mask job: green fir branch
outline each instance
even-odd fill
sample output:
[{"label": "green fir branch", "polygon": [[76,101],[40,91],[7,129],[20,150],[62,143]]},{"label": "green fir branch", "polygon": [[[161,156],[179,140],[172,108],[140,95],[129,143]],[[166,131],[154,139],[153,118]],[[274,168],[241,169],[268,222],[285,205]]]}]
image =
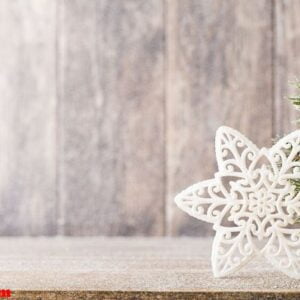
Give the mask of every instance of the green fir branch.
[{"label": "green fir branch", "polygon": [[289,100],[295,108],[295,109],[300,110],[300,81],[295,82],[291,83],[291,84],[297,91],[298,92],[297,95],[291,96],[288,97]]},{"label": "green fir branch", "polygon": [[[296,110],[300,110],[300,81],[297,81],[290,84],[298,91],[297,95],[287,97],[292,104]],[[300,191],[300,179],[290,179],[290,183],[295,187],[295,192],[298,194]],[[295,161],[299,161],[300,159],[300,153],[296,156]],[[300,124],[300,119],[299,119],[295,121],[297,122],[296,123]]]}]

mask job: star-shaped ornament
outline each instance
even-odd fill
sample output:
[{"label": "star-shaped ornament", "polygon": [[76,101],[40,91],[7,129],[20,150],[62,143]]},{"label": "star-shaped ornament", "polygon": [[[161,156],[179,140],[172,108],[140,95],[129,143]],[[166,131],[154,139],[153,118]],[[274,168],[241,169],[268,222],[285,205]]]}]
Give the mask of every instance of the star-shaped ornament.
[{"label": "star-shaped ornament", "polygon": [[262,255],[276,268],[291,277],[300,279],[300,209],[300,187],[300,167],[300,130],[295,131],[280,140],[269,149],[265,148],[260,149],[244,136],[235,130],[228,127],[219,127],[216,136],[216,155],[219,170],[212,179],[200,182],[191,186],[176,196],[175,202],[183,211],[196,218],[213,224],[213,228],[216,232],[214,239],[211,258],[214,276],[221,277],[232,273],[240,268],[256,255]]}]

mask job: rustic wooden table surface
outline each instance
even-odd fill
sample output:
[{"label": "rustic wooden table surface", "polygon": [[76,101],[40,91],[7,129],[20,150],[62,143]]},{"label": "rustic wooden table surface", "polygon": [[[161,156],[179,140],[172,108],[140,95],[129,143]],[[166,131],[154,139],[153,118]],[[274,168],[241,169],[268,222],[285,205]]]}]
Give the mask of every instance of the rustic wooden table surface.
[{"label": "rustic wooden table surface", "polygon": [[275,270],[261,259],[255,260],[235,275],[220,279],[213,278],[211,270],[210,257],[211,239],[172,238],[0,238],[0,245],[0,289],[11,289],[13,294],[12,299],[235,299],[300,299],[300,280],[293,280]]}]

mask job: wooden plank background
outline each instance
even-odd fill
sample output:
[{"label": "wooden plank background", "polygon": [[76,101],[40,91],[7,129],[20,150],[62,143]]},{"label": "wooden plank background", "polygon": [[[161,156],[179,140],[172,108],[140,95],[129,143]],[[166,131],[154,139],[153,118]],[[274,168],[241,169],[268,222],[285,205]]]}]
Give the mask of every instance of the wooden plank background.
[{"label": "wooden plank background", "polygon": [[61,78],[59,85],[60,95],[59,113],[60,125],[59,136],[60,217],[62,233],[83,235],[96,234],[123,235],[121,234],[162,235],[164,230],[164,68],[164,33],[163,2],[155,0],[145,1],[76,1],[70,0],[64,2],[60,12],[59,31],[61,40],[58,55]]},{"label": "wooden plank background", "polygon": [[211,227],[186,216],[175,207],[172,199],[176,193],[191,183],[212,177],[216,167],[214,152],[214,137],[216,129],[221,125],[233,126],[252,138],[258,145],[270,145],[272,137],[290,131],[294,126],[289,124],[297,117],[284,98],[289,93],[288,82],[300,74],[300,21],[297,16],[300,6],[299,0],[227,0],[88,0],[0,0],[0,210],[1,216],[0,235],[211,235]]},{"label": "wooden plank background", "polygon": [[0,235],[51,235],[56,233],[56,207],[57,203],[56,192],[56,95],[56,52],[55,48],[56,34],[56,6],[53,1],[41,0],[32,0],[28,1],[18,0],[0,0],[0,159],[0,209],[1,213],[0,230]]},{"label": "wooden plank background", "polygon": [[168,13],[168,48],[169,52],[167,108],[168,114],[167,124],[168,194],[168,232],[172,234],[194,235],[200,232],[211,232],[211,224],[203,223],[191,218],[177,209],[173,204],[173,196],[180,190],[194,182],[212,177],[216,166],[214,146],[213,142],[216,129],[221,124],[232,126],[245,133],[259,144],[270,145],[272,134],[272,58],[271,54],[272,48],[271,1],[199,1],[195,0],[181,1],[169,0]]}]

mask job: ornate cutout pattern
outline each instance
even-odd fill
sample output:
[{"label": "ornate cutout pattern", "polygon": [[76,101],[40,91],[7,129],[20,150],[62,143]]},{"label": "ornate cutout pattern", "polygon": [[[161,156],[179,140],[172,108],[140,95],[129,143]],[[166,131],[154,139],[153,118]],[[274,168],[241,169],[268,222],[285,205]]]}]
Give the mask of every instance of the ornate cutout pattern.
[{"label": "ornate cutout pattern", "polygon": [[300,130],[295,131],[280,140],[270,149],[265,148],[259,149],[243,135],[235,130],[228,127],[219,127],[216,136],[216,154],[219,171],[215,175],[214,179],[200,182],[186,189],[176,196],[175,201],[179,208],[197,219],[212,223],[216,234],[213,245],[212,254],[212,262],[213,272],[216,277],[221,277],[236,271],[250,260],[254,255],[262,255],[275,267],[289,276],[300,279],[300,228],[296,223],[300,216],[300,193],[290,181],[300,178]]}]

